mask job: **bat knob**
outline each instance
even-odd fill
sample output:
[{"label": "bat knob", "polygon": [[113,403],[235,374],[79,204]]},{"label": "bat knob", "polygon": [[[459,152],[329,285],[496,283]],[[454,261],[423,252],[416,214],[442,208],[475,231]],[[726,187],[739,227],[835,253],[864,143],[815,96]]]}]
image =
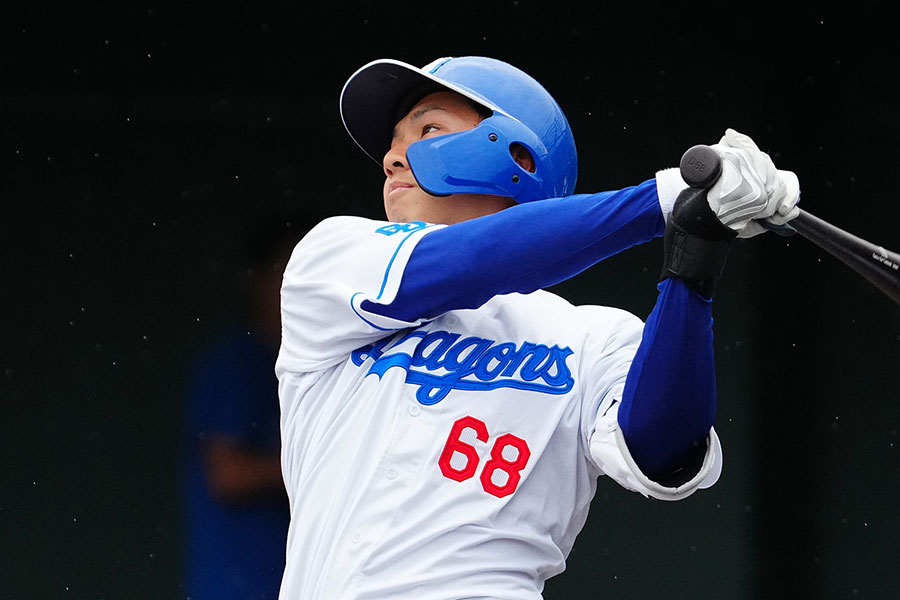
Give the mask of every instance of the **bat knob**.
[{"label": "bat knob", "polygon": [[680,171],[683,179],[690,187],[701,189],[707,189],[715,183],[722,171],[722,160],[719,154],[708,145],[696,145],[687,150],[680,161]]}]

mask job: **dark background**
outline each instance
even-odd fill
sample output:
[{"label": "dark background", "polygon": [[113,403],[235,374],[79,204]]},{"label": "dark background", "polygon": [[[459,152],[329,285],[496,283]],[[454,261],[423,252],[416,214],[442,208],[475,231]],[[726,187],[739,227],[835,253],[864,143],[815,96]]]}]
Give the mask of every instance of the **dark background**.
[{"label": "dark background", "polygon": [[[195,354],[242,308],[237,292],[245,275],[244,239],[272,214],[298,234],[324,216],[351,213],[380,218],[380,172],[345,136],[336,106],[345,78],[370,59],[392,57],[420,65],[444,55],[483,54],[510,61],[542,81],[565,108],[579,143],[581,192],[618,188],[650,178],[695,143],[714,143],[728,126],[750,135],[783,167],[800,175],[804,208],[894,251],[899,248],[897,190],[900,95],[897,90],[897,32],[882,8],[859,3],[797,8],[721,2],[693,2],[666,5],[508,1],[447,3],[155,2],[36,8],[29,14],[4,13],[0,23],[0,498],[0,598],[180,598],[179,440],[186,373]],[[898,371],[900,308],[805,239],[767,236],[736,242],[715,302],[720,404],[717,427],[724,442],[726,469],[718,485],[679,504],[648,501],[601,480],[591,514],[563,575],[547,583],[546,598],[900,598],[900,463]],[[653,242],[615,257],[555,290],[574,301],[616,305],[645,317],[653,303],[662,247]]]}]

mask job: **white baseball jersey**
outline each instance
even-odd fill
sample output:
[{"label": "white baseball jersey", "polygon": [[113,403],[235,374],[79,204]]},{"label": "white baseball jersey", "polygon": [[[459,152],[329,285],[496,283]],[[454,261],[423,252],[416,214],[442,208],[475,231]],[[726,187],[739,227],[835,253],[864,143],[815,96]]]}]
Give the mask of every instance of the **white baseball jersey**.
[{"label": "white baseball jersey", "polygon": [[722,450],[712,429],[703,466],[694,478],[678,488],[667,488],[648,480],[632,462],[615,419],[628,369],[641,338],[643,322],[622,309],[574,305],[547,291],[496,296],[478,309],[449,311],[430,320],[401,322],[364,310],[364,301],[389,303],[397,292],[407,260],[419,240],[441,226],[388,223],[353,217],[334,217],[319,224],[297,246],[287,268],[282,289],[283,343],[276,367],[281,397],[284,476],[292,513],[281,599],[386,599],[446,600],[450,598],[539,599],[546,579],[563,571],[566,558],[584,522],[600,475],[608,475],[627,488],[659,499],[678,499],[717,481]]}]

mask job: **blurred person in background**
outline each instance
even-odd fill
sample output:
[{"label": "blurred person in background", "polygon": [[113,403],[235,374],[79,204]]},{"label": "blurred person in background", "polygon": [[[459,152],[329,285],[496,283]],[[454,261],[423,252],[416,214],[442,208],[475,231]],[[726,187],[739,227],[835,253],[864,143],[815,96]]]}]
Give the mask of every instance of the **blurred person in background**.
[{"label": "blurred person in background", "polygon": [[192,369],[188,387],[188,411],[186,426],[184,597],[193,600],[276,599],[285,563],[285,543],[290,516],[280,462],[279,407],[274,367],[281,336],[279,307],[282,276],[291,249],[299,238],[282,217],[259,228],[249,239],[247,250],[249,268],[244,278],[246,304],[243,319],[231,326],[204,350]]}]

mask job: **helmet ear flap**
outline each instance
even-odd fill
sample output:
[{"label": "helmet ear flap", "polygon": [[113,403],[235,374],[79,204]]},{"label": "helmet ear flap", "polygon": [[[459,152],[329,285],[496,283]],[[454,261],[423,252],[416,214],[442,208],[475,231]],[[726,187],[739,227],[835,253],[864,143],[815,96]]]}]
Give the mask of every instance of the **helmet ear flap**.
[{"label": "helmet ear flap", "polygon": [[538,157],[545,157],[547,153],[540,139],[531,130],[515,119],[498,112],[470,130],[438,136],[412,143],[407,149],[407,157],[411,170],[419,185],[429,194],[443,196],[458,193],[470,193],[496,195],[512,198],[520,203],[532,201],[548,197],[541,175]]}]

